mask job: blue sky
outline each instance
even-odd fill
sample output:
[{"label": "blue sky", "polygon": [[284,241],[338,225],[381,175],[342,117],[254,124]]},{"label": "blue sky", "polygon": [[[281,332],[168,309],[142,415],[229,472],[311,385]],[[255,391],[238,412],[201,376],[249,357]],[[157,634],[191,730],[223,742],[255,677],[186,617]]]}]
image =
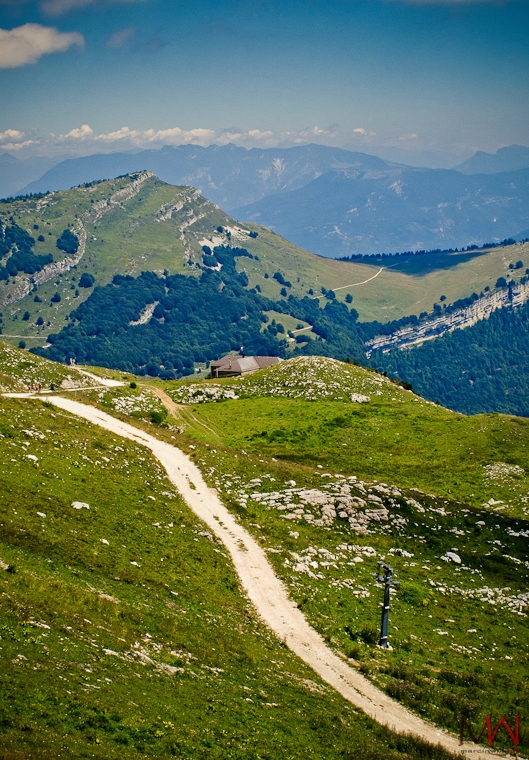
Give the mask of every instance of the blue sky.
[{"label": "blue sky", "polygon": [[529,1],[453,0],[335,0],[246,0],[192,0],[0,0],[0,148],[16,154],[86,153],[192,142],[233,142],[251,147],[293,144],[312,141],[372,152],[383,150],[467,154],[477,149],[491,151],[512,143],[529,145]]}]

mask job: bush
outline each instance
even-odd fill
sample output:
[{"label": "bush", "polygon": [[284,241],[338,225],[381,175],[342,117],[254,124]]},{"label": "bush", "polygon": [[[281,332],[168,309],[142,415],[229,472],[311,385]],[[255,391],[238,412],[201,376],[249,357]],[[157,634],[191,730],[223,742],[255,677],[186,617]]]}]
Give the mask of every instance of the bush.
[{"label": "bush", "polygon": [[42,316],[39,316],[36,322],[37,327],[38,326],[42,326],[44,324],[44,320]]},{"label": "bush", "polygon": [[353,296],[349,293],[348,293],[345,298],[345,302],[349,304],[353,302]]},{"label": "bush", "polygon": [[254,231],[250,231],[249,233],[249,237],[252,238],[256,238],[258,237],[258,233]]},{"label": "bush", "polygon": [[79,287],[85,288],[89,288],[93,286],[95,281],[95,280],[94,276],[88,273],[83,273],[78,283]]},{"label": "bush", "polygon": [[499,277],[496,282],[495,287],[498,288],[503,288],[507,286],[507,282],[505,278],[503,277]]},{"label": "bush", "polygon": [[29,320],[31,315],[30,314],[27,310],[26,313],[25,311],[22,318],[24,322]]},{"label": "bush", "polygon": [[217,260],[214,256],[204,253],[202,259],[203,257],[203,262],[204,266],[213,268],[217,266],[218,264]]},{"label": "bush", "polygon": [[24,349],[26,348],[26,344],[24,340],[20,340],[19,344],[18,345],[19,348]]},{"label": "bush", "polygon": [[59,293],[57,292],[52,296],[51,301],[54,303],[58,303],[61,301],[61,297]]},{"label": "bush", "polygon": [[70,229],[65,229],[61,235],[57,240],[56,245],[58,249],[63,250],[66,254],[72,255],[76,253],[79,247],[79,241],[76,235],[69,230]]},{"label": "bush", "polygon": [[153,411],[150,416],[151,418],[151,422],[155,424],[159,424],[163,423],[166,418],[168,413],[164,408],[163,410],[159,411]]},{"label": "bush", "polygon": [[426,594],[424,589],[418,585],[406,582],[401,585],[399,592],[399,599],[411,606],[419,606],[423,604],[426,599]]},{"label": "bush", "polygon": [[137,383],[133,381],[131,382],[130,383],[130,388],[135,389],[137,388]]}]

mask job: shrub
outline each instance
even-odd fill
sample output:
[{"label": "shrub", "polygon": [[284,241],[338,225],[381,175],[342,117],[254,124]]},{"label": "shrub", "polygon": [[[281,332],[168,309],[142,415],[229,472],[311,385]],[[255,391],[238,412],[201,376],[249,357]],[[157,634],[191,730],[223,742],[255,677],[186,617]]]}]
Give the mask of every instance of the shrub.
[{"label": "shrub", "polygon": [[426,598],[426,594],[423,588],[415,584],[406,582],[401,585],[399,592],[399,599],[411,606],[418,606],[422,605]]},{"label": "shrub", "polygon": [[507,286],[507,282],[505,278],[503,277],[499,277],[496,282],[495,287],[498,288],[502,288]]},{"label": "shrub", "polygon": [[63,250],[66,254],[72,255],[76,253],[79,247],[79,241],[76,235],[69,230],[70,229],[65,229],[61,235],[57,240],[56,245],[58,249]]},{"label": "shrub", "polygon": [[130,388],[135,389],[137,388],[137,383],[133,381],[131,382],[130,383]]},{"label": "shrub", "polygon": [[26,344],[24,340],[20,340],[19,344],[18,345],[19,348],[24,349],[26,348]]},{"label": "shrub", "polygon": [[89,288],[93,286],[95,281],[95,280],[94,276],[88,273],[83,273],[78,283],[79,287],[85,288]]},{"label": "shrub", "polygon": [[59,293],[57,292],[52,296],[51,301],[54,303],[58,303],[61,301],[61,297]]},{"label": "shrub", "polygon": [[26,313],[25,311],[22,318],[24,322],[29,320],[31,315],[30,314],[27,310]]}]

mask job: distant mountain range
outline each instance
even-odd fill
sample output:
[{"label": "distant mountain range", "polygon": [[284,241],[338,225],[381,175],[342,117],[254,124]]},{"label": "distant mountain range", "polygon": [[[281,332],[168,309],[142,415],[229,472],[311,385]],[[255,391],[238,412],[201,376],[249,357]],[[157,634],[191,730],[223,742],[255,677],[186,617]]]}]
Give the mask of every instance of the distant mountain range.
[{"label": "distant mountain range", "polygon": [[36,180],[62,159],[61,157],[54,158],[40,157],[35,157],[22,160],[8,153],[2,153],[0,156],[0,198],[12,196],[18,193],[26,184]]},{"label": "distant mountain range", "polygon": [[372,170],[362,167],[329,171],[298,190],[266,197],[259,202],[231,211],[236,218],[268,227],[300,246],[324,256],[337,257],[360,253],[371,253],[456,247],[501,240],[529,227],[529,169],[492,175],[466,175],[453,170],[430,170],[388,164],[383,169]]},{"label": "distant mountain range", "polygon": [[495,154],[479,151],[472,157],[455,167],[456,170],[466,174],[492,174],[525,168],[529,168],[529,147],[516,145],[513,145],[499,149]]},{"label": "distant mountain range", "polygon": [[21,192],[29,193],[50,190],[64,190],[91,181],[110,178],[146,169],[152,171],[163,181],[175,185],[189,185],[199,188],[207,198],[227,211],[260,200],[269,195],[297,190],[328,171],[344,168],[362,168],[368,170],[385,170],[389,163],[378,157],[320,145],[309,145],[283,149],[245,149],[233,145],[201,147],[194,145],[184,145],[177,147],[165,147],[159,150],[147,150],[136,153],[100,154],[62,161],[44,174],[41,178],[28,184]]},{"label": "distant mountain range", "polygon": [[61,161],[21,189],[22,194],[69,188],[91,181],[115,177],[143,169],[151,170],[166,183],[197,187],[209,199],[242,221],[253,221],[270,228],[308,250],[329,257],[429,248],[455,248],[513,237],[529,227],[529,149],[512,145],[492,155],[480,152],[454,170],[419,168],[390,162],[372,155],[319,145],[308,145],[282,149],[246,149],[232,145],[203,147],[191,145],[135,152],[102,154]]}]

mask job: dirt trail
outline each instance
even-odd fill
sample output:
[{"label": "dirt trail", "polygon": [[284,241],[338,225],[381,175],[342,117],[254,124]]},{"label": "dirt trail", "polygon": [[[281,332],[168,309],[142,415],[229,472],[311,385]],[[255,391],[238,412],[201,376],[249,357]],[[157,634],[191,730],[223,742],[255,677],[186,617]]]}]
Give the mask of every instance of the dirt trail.
[{"label": "dirt trail", "polygon": [[182,406],[175,403],[167,393],[163,389],[150,385],[144,387],[153,393],[160,399],[167,410],[175,419],[179,419],[181,415]]},{"label": "dirt trail", "polygon": [[162,402],[169,413],[172,414],[175,419],[179,419],[186,423],[186,415],[192,418],[195,423],[203,427],[213,434],[217,438],[221,439],[217,432],[208,426],[194,415],[189,408],[175,403],[167,393],[158,387],[147,385],[145,387],[156,395]]},{"label": "dirt trail", "polygon": [[[194,512],[224,544],[230,553],[242,585],[261,618],[284,643],[345,698],[378,722],[397,732],[413,734],[433,744],[438,744],[457,755],[465,752],[465,747],[460,747],[457,738],[422,720],[391,699],[343,661],[327,647],[322,637],[311,628],[302,613],[289,598],[287,589],[277,577],[267,559],[265,552],[246,530],[241,526],[207,485],[195,464],[179,449],[152,436],[93,407],[66,398],[49,396],[42,399],[121,436],[148,447],[165,468],[171,481]],[[473,745],[466,745],[466,751],[478,760],[490,760],[491,752]]]},{"label": "dirt trail", "polygon": [[98,381],[102,386],[111,387],[123,387],[127,383],[106,378],[103,378],[92,373],[79,367],[75,366],[71,369],[73,369],[82,374],[93,379]]}]

